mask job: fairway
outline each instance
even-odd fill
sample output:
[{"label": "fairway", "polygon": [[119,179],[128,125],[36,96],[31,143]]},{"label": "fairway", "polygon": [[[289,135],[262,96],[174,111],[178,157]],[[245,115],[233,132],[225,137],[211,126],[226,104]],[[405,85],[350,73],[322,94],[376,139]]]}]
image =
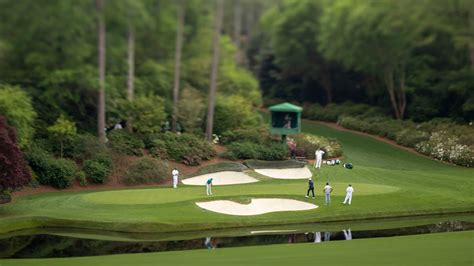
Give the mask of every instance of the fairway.
[{"label": "fairway", "polygon": [[[307,184],[307,180],[288,180],[265,178],[256,183],[215,187],[212,196],[205,196],[205,186],[189,186],[181,185],[178,189],[166,188],[148,188],[107,191],[87,191],[70,193],[62,192],[41,194],[18,198],[14,203],[0,206],[0,232],[5,233],[10,231],[45,226],[69,227],[136,232],[170,232],[225,228],[240,226],[253,226],[354,220],[432,214],[441,214],[474,211],[474,199],[472,198],[473,170],[442,163],[419,156],[367,137],[347,132],[343,132],[312,122],[305,122],[302,129],[306,132],[340,139],[344,148],[344,161],[354,163],[354,170],[348,170],[340,166],[323,166],[321,170],[312,170],[315,183],[316,200],[305,198]],[[197,207],[195,203],[212,200],[231,200],[239,202],[247,202],[253,198],[283,198],[300,200],[322,206],[314,210],[291,212],[282,212],[243,217],[238,217],[210,212]],[[334,189],[331,206],[323,206],[322,186],[328,181]],[[355,189],[352,206],[342,205],[346,187],[350,182]]]},{"label": "fairway", "polygon": [[71,266],[94,265],[108,266],[129,265],[141,266],[150,265],[267,265],[272,266],[305,265],[315,263],[325,265],[453,265],[461,266],[473,264],[472,250],[473,246],[472,239],[474,235],[472,231],[461,232],[387,238],[370,239],[346,241],[328,242],[317,244],[273,245],[265,246],[207,250],[203,250],[121,255],[58,259],[36,259],[0,260],[1,266],[52,266],[67,265]]}]

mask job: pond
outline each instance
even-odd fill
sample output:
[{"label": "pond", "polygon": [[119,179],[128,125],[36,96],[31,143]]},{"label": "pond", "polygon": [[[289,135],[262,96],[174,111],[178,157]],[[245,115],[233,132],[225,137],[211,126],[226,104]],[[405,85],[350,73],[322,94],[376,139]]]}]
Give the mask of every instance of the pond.
[{"label": "pond", "polygon": [[322,231],[320,226],[315,226],[313,231],[311,225],[299,226],[287,226],[283,229],[263,228],[244,230],[240,230],[238,235],[222,232],[206,231],[194,234],[179,234],[156,237],[143,234],[138,237],[134,235],[126,236],[122,234],[120,236],[107,234],[101,235],[97,232],[86,231],[75,229],[43,229],[38,231],[22,232],[12,235],[0,236],[0,258],[46,258],[91,256],[132,253],[161,252],[170,251],[200,249],[209,249],[248,246],[279,244],[315,243],[323,245],[330,241],[347,241],[359,239],[410,235],[469,230],[474,230],[474,223],[469,221],[450,220],[430,224],[392,228],[368,230],[340,226],[339,230],[333,229]]}]

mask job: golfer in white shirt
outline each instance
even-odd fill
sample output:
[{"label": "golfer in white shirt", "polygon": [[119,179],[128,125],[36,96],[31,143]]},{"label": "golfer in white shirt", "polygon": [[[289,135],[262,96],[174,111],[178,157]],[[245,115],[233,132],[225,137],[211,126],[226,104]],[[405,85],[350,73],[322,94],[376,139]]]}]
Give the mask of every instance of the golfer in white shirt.
[{"label": "golfer in white shirt", "polygon": [[323,150],[318,149],[317,151],[316,149],[315,156],[315,162],[314,167],[318,169],[322,168],[321,167],[322,158],[325,153]]},{"label": "golfer in white shirt", "polygon": [[173,188],[177,188],[178,182],[179,172],[176,167],[172,170],[173,186]]},{"label": "golfer in white shirt", "polygon": [[333,188],[328,184],[330,183],[326,183],[326,185],[323,189],[323,191],[325,194],[325,205],[328,205],[329,204],[331,200],[330,199],[330,195],[333,190]]},{"label": "golfer in white shirt", "polygon": [[347,204],[351,205],[352,195],[352,194],[354,190],[350,183],[346,189],[346,195],[345,199],[343,203],[344,204],[349,203]]}]

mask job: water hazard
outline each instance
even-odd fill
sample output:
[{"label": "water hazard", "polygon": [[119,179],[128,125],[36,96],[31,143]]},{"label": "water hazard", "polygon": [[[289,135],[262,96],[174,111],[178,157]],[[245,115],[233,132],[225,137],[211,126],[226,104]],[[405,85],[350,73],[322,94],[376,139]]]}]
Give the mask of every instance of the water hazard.
[{"label": "water hazard", "polygon": [[474,223],[462,221],[446,221],[440,223],[418,226],[376,230],[353,230],[346,228],[336,231],[311,231],[303,232],[289,228],[282,230],[260,230],[248,231],[245,235],[237,236],[222,236],[214,237],[210,232],[208,236],[198,238],[181,240],[160,240],[156,241],[150,240],[129,240],[125,241],[109,240],[88,239],[83,236],[78,237],[44,233],[8,237],[0,239],[0,258],[49,258],[105,255],[135,253],[157,252],[200,249],[210,249],[247,246],[296,243],[310,243],[323,244],[330,241],[348,241],[358,239],[399,236],[469,230],[474,230]]}]

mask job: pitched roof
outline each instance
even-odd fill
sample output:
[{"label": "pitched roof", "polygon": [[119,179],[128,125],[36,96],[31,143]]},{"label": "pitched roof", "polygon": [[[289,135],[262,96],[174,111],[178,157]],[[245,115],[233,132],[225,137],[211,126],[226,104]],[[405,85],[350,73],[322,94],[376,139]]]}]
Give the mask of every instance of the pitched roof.
[{"label": "pitched roof", "polygon": [[270,111],[283,112],[300,112],[304,109],[303,108],[292,104],[287,102],[279,104],[270,107],[268,108]]}]

